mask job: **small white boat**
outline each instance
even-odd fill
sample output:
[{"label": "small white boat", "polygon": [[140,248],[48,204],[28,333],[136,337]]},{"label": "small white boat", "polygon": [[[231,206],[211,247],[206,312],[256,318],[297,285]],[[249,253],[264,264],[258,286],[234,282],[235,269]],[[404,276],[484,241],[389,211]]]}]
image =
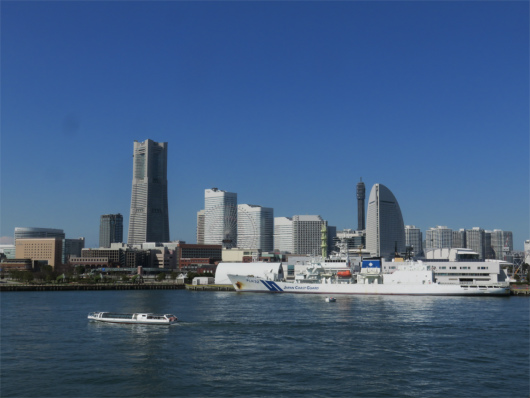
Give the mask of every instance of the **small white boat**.
[{"label": "small white boat", "polygon": [[132,324],[168,325],[172,324],[178,321],[177,316],[170,314],[137,313],[126,314],[106,312],[93,312],[88,315],[88,319],[93,321],[113,323]]},{"label": "small white boat", "polygon": [[333,297],[326,297],[325,301],[328,302],[336,302],[336,299]]}]

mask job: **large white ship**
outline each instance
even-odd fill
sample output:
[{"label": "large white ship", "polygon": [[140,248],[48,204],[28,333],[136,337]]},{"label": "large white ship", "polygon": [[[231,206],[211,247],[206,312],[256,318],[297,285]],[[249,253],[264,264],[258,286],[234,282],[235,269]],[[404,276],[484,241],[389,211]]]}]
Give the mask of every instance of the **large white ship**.
[{"label": "large white ship", "polygon": [[352,295],[356,294],[371,295],[410,295],[471,296],[505,296],[510,294],[509,283],[505,282],[469,283],[456,284],[450,283],[445,284],[437,282],[431,265],[427,265],[420,261],[406,261],[397,266],[395,271],[391,273],[382,273],[381,259],[364,259],[362,263],[360,272],[337,272],[332,274],[319,263],[315,263],[303,276],[299,276],[292,282],[256,276],[236,275],[229,274],[228,277],[236,290],[242,292],[287,293],[339,295],[344,294]]}]

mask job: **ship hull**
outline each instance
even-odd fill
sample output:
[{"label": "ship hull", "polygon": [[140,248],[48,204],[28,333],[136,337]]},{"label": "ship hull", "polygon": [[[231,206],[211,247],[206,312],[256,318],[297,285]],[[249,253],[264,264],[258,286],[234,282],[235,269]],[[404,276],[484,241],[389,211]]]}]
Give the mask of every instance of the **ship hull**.
[{"label": "ship hull", "polygon": [[505,285],[500,286],[495,284],[473,285],[439,284],[435,283],[427,284],[368,284],[346,283],[296,283],[265,280],[261,278],[237,275],[228,275],[236,291],[241,292],[268,293],[318,294],[337,295],[418,295],[441,296],[506,296],[510,294],[509,286]]}]

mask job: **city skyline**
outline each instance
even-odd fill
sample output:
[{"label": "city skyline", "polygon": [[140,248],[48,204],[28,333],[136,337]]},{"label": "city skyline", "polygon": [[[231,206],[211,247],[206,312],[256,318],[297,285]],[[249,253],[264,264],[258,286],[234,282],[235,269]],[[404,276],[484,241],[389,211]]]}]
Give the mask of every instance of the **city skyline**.
[{"label": "city skyline", "polygon": [[387,185],[399,202],[405,223],[425,230],[438,225],[458,228],[513,231],[514,250],[523,250],[523,242],[529,238],[528,89],[528,3],[452,2],[219,3],[167,2],[155,3],[9,2],[2,4],[2,162],[1,241],[12,239],[15,227],[61,228],[68,238],[85,236],[87,247],[97,247],[100,215],[122,213],[127,227],[131,193],[131,142],[149,139],[172,144],[168,159],[169,239],[195,242],[197,213],[204,205],[203,189],[217,186],[238,194],[240,203],[254,203],[274,209],[274,217],[317,214],[339,230],[357,227],[356,185],[361,176],[368,188],[377,183]]}]

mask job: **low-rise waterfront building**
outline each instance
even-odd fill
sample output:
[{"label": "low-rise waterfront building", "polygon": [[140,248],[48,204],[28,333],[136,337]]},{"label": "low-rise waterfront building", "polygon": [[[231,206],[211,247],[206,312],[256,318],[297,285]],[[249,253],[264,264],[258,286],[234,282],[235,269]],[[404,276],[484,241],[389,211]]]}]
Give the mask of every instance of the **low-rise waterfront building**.
[{"label": "low-rise waterfront building", "polygon": [[222,245],[210,245],[188,244],[184,242],[179,242],[176,247],[176,268],[181,269],[185,262],[181,264],[181,259],[209,259],[208,264],[214,264],[222,260]]},{"label": "low-rise waterfront building", "polygon": [[6,259],[15,259],[16,255],[16,246],[14,245],[0,245],[0,254],[3,254]]},{"label": "low-rise waterfront building", "polygon": [[35,262],[30,259],[5,259],[0,262],[0,272],[7,272],[15,270],[20,271],[30,271],[35,269]]},{"label": "low-rise waterfront building", "polygon": [[28,238],[24,238],[16,239],[15,245],[16,247],[16,253],[15,255],[16,259],[26,259],[44,261],[54,268],[61,266],[62,262],[62,247],[63,239],[61,238],[55,237],[53,238],[38,238],[34,239]]}]

